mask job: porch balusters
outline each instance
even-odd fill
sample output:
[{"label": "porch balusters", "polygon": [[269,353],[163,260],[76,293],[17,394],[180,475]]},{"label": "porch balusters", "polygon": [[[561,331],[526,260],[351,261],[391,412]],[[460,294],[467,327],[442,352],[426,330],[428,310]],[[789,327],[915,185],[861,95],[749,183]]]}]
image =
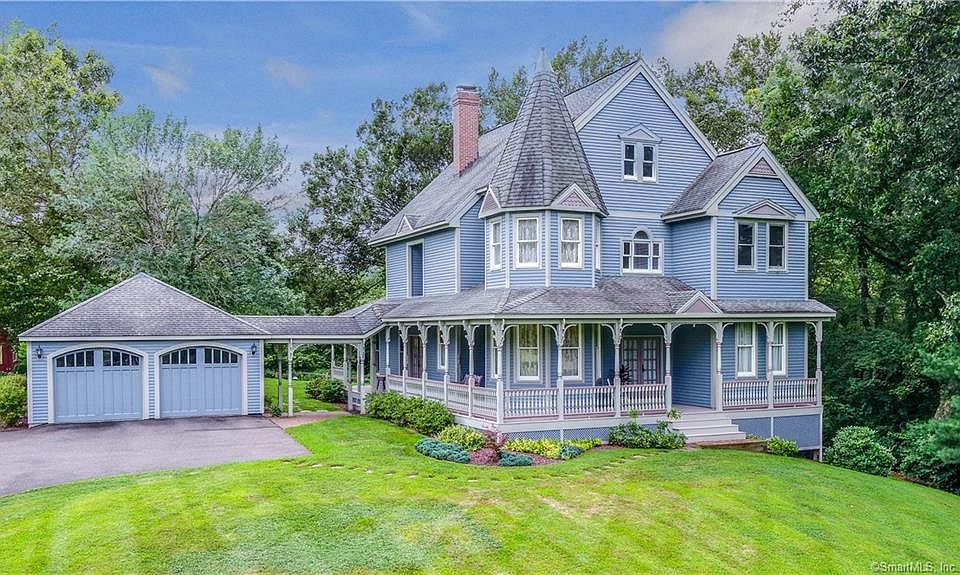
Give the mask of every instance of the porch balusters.
[{"label": "porch balusters", "polygon": [[562,348],[565,342],[565,337],[566,323],[563,321],[554,327],[556,334],[557,360],[557,412],[559,420],[563,420],[565,416],[565,402],[566,398],[564,390],[563,363],[562,356]]},{"label": "porch balusters", "polygon": [[[766,360],[767,390],[767,405],[771,410],[774,406],[774,375],[771,367],[771,363],[773,351],[773,334],[775,327],[774,322],[767,322],[763,324],[766,332]],[[785,328],[784,326],[784,338],[786,338]]]}]

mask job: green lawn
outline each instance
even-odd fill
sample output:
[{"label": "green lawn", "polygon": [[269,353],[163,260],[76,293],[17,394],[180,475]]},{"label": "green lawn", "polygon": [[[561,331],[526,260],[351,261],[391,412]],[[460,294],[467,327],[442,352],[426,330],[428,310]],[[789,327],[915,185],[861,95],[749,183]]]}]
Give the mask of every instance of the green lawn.
[{"label": "green lawn", "polygon": [[418,436],[385,423],[351,415],[289,430],[313,453],[306,457],[88,481],[0,498],[0,570],[4,573],[76,572],[91,573],[552,573],[870,573],[871,562],[943,561],[960,565],[960,497],[896,480],[869,476],[803,460],[721,450],[646,451],[613,449],[594,450],[571,462],[539,468],[477,468],[427,459],[412,450]]},{"label": "green lawn", "polygon": [[[336,411],[341,409],[339,406],[329,403],[313,399],[306,396],[304,387],[307,380],[293,380],[294,392],[294,411]],[[265,395],[270,405],[276,404],[277,388],[277,378],[265,378],[264,389]],[[284,411],[286,414],[287,388],[287,383],[284,379],[283,384]]]}]

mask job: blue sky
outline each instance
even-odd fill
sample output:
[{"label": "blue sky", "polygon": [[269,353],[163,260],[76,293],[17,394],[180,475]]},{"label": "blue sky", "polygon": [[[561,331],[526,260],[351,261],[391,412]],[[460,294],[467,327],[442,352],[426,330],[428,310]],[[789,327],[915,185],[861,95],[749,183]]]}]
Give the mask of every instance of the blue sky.
[{"label": "blue sky", "polygon": [[748,34],[767,29],[779,10],[779,4],[748,4],[678,3],[489,3],[455,4],[410,3],[316,4],[297,3],[87,4],[0,4],[0,22],[17,19],[32,27],[46,28],[55,24],[59,35],[73,48],[98,50],[115,66],[113,85],[123,95],[123,112],[142,105],[161,113],[187,118],[192,127],[215,132],[227,126],[249,128],[259,125],[285,143],[294,166],[325,146],[351,145],[357,124],[368,115],[370,102],[377,97],[396,99],[416,86],[435,81],[484,84],[491,66],[510,73],[520,65],[532,65],[541,46],[551,54],[568,41],[583,35],[641,49],[650,62],[662,54],[681,65],[700,59],[723,56],[738,32]]}]

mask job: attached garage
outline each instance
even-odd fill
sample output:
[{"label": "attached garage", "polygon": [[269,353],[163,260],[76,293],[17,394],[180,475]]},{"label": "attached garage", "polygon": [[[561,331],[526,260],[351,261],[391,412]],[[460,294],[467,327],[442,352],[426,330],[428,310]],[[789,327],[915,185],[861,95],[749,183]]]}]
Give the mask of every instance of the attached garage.
[{"label": "attached garage", "polygon": [[160,355],[160,417],[178,417],[208,415],[241,415],[243,399],[243,377],[239,353],[218,347],[200,346],[169,351]]},{"label": "attached garage", "polygon": [[115,349],[95,348],[66,352],[53,358],[53,389],[55,420],[61,422],[106,421],[142,418],[144,381],[141,355]]}]

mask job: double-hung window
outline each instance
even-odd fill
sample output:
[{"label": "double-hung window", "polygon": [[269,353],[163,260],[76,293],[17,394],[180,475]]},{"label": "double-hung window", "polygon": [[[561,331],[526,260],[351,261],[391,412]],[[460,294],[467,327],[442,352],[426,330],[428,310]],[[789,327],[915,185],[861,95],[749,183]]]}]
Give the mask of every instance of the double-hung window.
[{"label": "double-hung window", "polygon": [[561,346],[561,364],[562,376],[565,378],[580,379],[581,375],[581,359],[582,335],[581,326],[578,325],[566,326],[563,346]]},{"label": "double-hung window", "polygon": [[771,335],[771,356],[769,362],[771,372],[775,375],[786,375],[786,356],[785,327],[785,323],[774,324],[773,331]]},{"label": "double-hung window", "polygon": [[735,331],[736,357],[736,373],[737,377],[751,377],[756,375],[755,364],[755,324],[751,323],[737,323]]},{"label": "double-hung window", "polygon": [[756,255],[756,224],[752,222],[737,222],[736,227],[736,270],[752,270],[756,269],[755,265]]},{"label": "double-hung window", "polygon": [[540,330],[539,326],[531,324],[522,324],[518,326],[517,337],[517,367],[518,379],[521,381],[539,381],[540,347]]},{"label": "double-hung window", "polygon": [[516,268],[534,268],[539,267],[539,235],[539,218],[533,217],[522,217],[516,219],[516,238],[515,242],[516,248]]},{"label": "double-hung window", "polygon": [[559,259],[561,268],[579,268],[583,266],[583,235],[582,220],[579,218],[560,218],[560,237],[559,246],[560,254]]},{"label": "double-hung window", "polygon": [[767,258],[767,269],[774,271],[782,271],[786,270],[786,253],[787,249],[786,242],[786,225],[781,223],[769,223],[768,228],[767,247],[768,251]]},{"label": "double-hung window", "polygon": [[488,241],[489,251],[488,257],[490,270],[499,270],[502,266],[502,223],[499,219],[490,222],[489,229],[489,237]]},{"label": "double-hung window", "polygon": [[656,165],[657,161],[657,153],[655,144],[635,142],[623,142],[623,179],[651,182],[655,182],[657,173]]},{"label": "double-hung window", "polygon": [[621,263],[623,272],[640,273],[657,273],[661,271],[662,249],[662,243],[652,239],[646,231],[641,230],[636,232],[633,238],[623,242]]}]

